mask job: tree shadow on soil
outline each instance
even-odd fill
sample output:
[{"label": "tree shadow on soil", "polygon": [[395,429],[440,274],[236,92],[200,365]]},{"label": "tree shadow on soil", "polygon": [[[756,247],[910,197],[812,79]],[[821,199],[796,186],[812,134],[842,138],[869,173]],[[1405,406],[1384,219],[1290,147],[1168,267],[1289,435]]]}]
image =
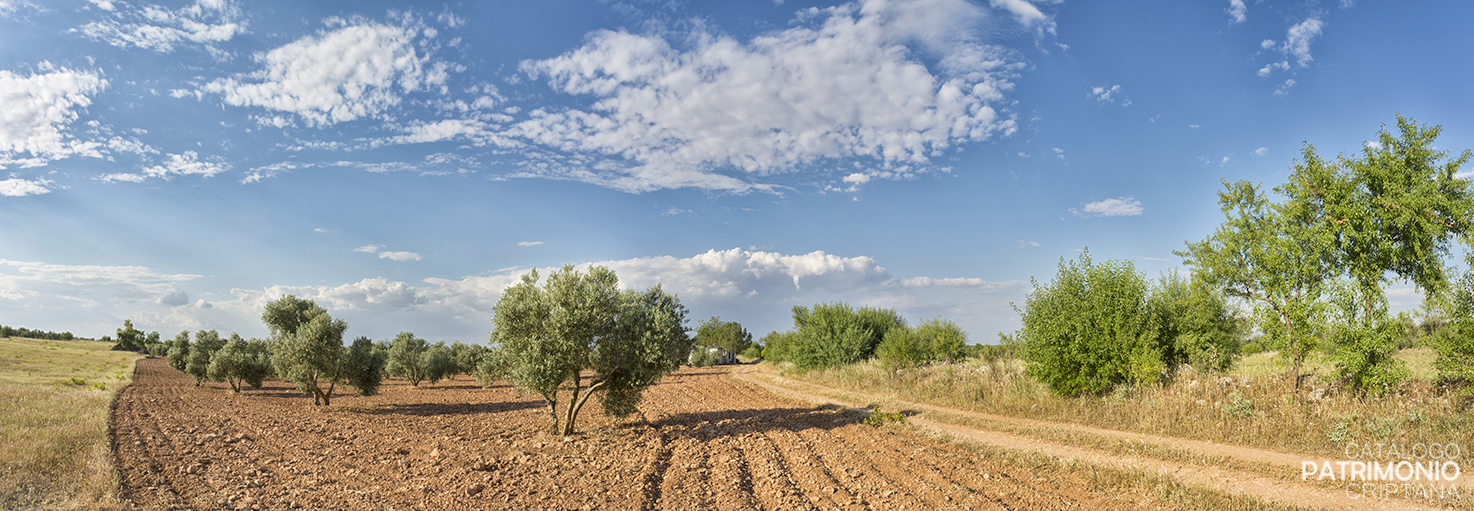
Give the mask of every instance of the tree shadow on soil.
[{"label": "tree shadow on soil", "polygon": [[[777,431],[787,431],[796,432],[813,429],[828,431],[855,424],[863,424],[871,413],[871,408],[854,409],[830,404],[803,408],[757,408],[685,413],[666,416],[648,422],[652,426],[660,428],[667,434],[703,440],[714,438]],[[898,412],[907,417],[915,415],[916,411],[905,410]]]},{"label": "tree shadow on soil", "polygon": [[348,411],[368,415],[401,415],[426,416],[464,415],[492,414],[534,408],[541,408],[545,406],[540,402],[526,401],[514,401],[510,402],[496,402],[467,404],[443,403],[380,404],[370,408],[356,408]]}]

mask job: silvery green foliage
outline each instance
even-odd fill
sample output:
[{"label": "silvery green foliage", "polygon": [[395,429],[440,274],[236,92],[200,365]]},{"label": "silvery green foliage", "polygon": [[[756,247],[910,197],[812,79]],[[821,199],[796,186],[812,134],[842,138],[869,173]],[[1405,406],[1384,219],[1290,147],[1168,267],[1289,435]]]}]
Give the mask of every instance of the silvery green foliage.
[{"label": "silvery green foliage", "polygon": [[183,371],[187,366],[189,353],[191,346],[190,339],[190,335],[188,331],[181,331],[172,341],[166,356],[169,365],[177,370]]},{"label": "silvery green foliage", "polygon": [[367,337],[358,337],[350,346],[344,348],[339,364],[340,371],[345,382],[357,389],[358,395],[369,396],[375,395],[380,384],[386,363],[384,354],[376,350],[373,341]]},{"label": "silvery green foliage", "polygon": [[416,387],[429,376],[427,370],[425,355],[429,352],[430,347],[427,341],[416,337],[411,332],[400,332],[392,342],[388,352],[386,370],[389,375],[409,381],[411,385]]},{"label": "silvery green foliage", "polygon": [[234,392],[240,392],[240,384],[247,383],[261,388],[261,382],[270,367],[264,359],[259,359],[251,345],[235,333],[230,333],[230,340],[209,358],[209,379],[216,381],[226,381]]},{"label": "silvery green foliage", "polygon": [[225,345],[225,341],[220,338],[218,332],[214,330],[201,330],[195,333],[195,340],[187,356],[185,372],[195,378],[196,387],[209,377],[209,368],[212,355]]},{"label": "silvery green foliage", "polygon": [[[338,363],[343,345],[343,334],[347,327],[344,321],[334,319],[323,309],[310,300],[299,299],[289,295],[268,304],[262,318],[272,332],[276,344],[273,356],[273,363],[279,376],[296,384],[300,391],[313,395],[315,405],[329,405],[333,389],[340,378]],[[327,382],[328,389],[321,389],[320,380]]]},{"label": "silvery green foliage", "polygon": [[[692,347],[685,325],[685,307],[658,286],[644,292],[618,291],[618,278],[606,267],[594,266],[585,274],[567,266],[549,275],[545,285],[539,288],[537,271],[525,275],[519,284],[506,290],[496,305],[491,342],[498,346],[487,366],[521,389],[537,393],[547,401],[554,434],[572,434],[579,409],[595,391],[602,391],[604,411],[620,418],[635,412],[644,389],[678,367]],[[572,391],[561,431],[557,407],[559,390]],[[593,373],[586,389],[582,384],[580,373],[587,370]]]}]

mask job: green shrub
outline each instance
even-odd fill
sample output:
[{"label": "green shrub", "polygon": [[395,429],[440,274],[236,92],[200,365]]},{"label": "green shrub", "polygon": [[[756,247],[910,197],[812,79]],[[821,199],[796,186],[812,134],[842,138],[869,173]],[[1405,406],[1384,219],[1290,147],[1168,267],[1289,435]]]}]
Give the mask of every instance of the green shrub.
[{"label": "green shrub", "polygon": [[890,328],[875,352],[876,356],[887,368],[906,367],[944,361],[953,362],[963,357],[967,338],[965,332],[956,323],[938,318],[934,318],[914,327],[901,326]]},{"label": "green shrub", "polygon": [[1040,286],[1036,281],[1024,307],[1018,311],[1022,317],[1023,356],[1028,365],[1028,372],[1060,395],[1101,394],[1121,383],[1149,383],[1157,381],[1163,368],[1163,353],[1167,351],[1160,341],[1159,318],[1148,305],[1149,290],[1147,280],[1126,260],[1093,264],[1087,251],[1076,260],[1068,263],[1061,257],[1057,278],[1049,286]]},{"label": "green shrub", "polygon": [[1186,363],[1203,372],[1228,371],[1240,350],[1241,336],[1240,323],[1220,292],[1195,280],[1190,282],[1174,273],[1165,273],[1151,293],[1150,305],[1157,317],[1168,366],[1173,367]]},{"label": "green shrub", "polygon": [[866,307],[856,310],[843,302],[817,304],[811,309],[796,305],[793,310],[796,331],[790,340],[786,353],[797,366],[804,370],[835,367],[870,358],[886,333],[892,328],[905,326],[905,322],[894,309],[885,309]]}]

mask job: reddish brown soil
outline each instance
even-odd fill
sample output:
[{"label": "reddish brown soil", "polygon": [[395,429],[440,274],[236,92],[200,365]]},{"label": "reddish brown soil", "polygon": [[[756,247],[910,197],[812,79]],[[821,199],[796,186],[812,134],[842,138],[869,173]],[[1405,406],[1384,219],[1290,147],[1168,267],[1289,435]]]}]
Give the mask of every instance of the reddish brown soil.
[{"label": "reddish brown soil", "polygon": [[144,509],[711,509],[1101,509],[1139,505],[1087,492],[1084,482],[1038,477],[1022,469],[993,463],[967,450],[860,422],[864,415],[834,407],[815,407],[782,400],[751,384],[728,377],[726,368],[683,369],[647,391],[638,416],[620,420],[604,416],[594,400],[586,407],[574,438],[547,435],[548,417],[543,401],[502,384],[485,390],[465,378],[417,388],[388,380],[377,397],[358,397],[339,389],[330,407],[313,407],[311,398],[276,380],[237,395],[220,383],[194,387],[192,379],[156,358],[137,363],[133,384],[119,393],[112,417],[122,498]]}]

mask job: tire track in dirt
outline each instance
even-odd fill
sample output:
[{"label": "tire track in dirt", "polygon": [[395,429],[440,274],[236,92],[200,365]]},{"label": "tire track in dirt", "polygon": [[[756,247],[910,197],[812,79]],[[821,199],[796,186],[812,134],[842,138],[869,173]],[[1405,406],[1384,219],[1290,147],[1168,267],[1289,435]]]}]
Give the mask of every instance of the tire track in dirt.
[{"label": "tire track in dirt", "polygon": [[[1357,510],[1409,509],[1441,509],[1437,502],[1416,502],[1394,498],[1372,498],[1242,471],[1193,465],[1138,456],[1121,456],[1099,450],[1060,444],[1015,434],[979,429],[913,416],[909,422],[944,435],[1009,449],[1033,452],[1061,459],[1074,459],[1094,465],[1123,470],[1148,470],[1172,479],[1221,491],[1230,494],[1247,494],[1267,501],[1310,508]],[[738,379],[798,400],[854,407],[862,407],[852,397],[866,394],[850,390],[841,390],[765,373],[760,377],[754,375],[761,369],[745,367],[732,375]],[[1055,427],[1100,434],[1110,437],[1148,438],[1162,440],[1175,447],[1192,450],[1206,446],[1204,454],[1221,455],[1237,447],[1190,440],[1101,429],[1091,427],[977,413],[918,403],[901,402],[905,407],[1003,421]],[[1019,479],[1018,489],[1031,489],[1030,500],[1054,494],[1053,488],[1032,485]],[[1252,456],[1258,461],[1262,450],[1246,448],[1234,458]],[[1277,460],[1296,455],[1273,452],[1270,457]],[[762,381],[762,377],[782,381],[785,385]],[[817,392],[798,391],[786,385],[812,389]],[[865,399],[877,399],[881,396],[870,396]],[[845,395],[845,399],[830,396]]]}]

